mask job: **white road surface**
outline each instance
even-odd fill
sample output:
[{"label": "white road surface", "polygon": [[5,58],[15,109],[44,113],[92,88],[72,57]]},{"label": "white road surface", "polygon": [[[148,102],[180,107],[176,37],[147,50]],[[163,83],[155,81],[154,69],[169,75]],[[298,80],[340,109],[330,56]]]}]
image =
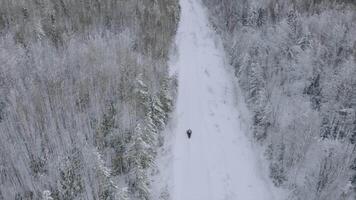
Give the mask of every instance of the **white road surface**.
[{"label": "white road surface", "polygon": [[[272,200],[268,185],[260,176],[258,164],[250,143],[240,127],[239,113],[236,107],[234,92],[233,75],[228,70],[221,45],[214,32],[209,25],[206,12],[199,0],[180,0],[182,12],[176,40],[178,56],[171,66],[178,73],[178,96],[175,114],[177,119],[174,131],[170,174],[166,174],[170,180],[170,196],[172,200]],[[192,131],[192,138],[188,140],[186,132],[189,127]]]}]

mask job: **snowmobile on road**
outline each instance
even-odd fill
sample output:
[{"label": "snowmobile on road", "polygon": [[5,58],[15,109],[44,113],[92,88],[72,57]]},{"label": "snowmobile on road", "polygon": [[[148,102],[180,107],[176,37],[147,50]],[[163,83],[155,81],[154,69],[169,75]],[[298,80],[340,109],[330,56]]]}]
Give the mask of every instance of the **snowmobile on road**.
[{"label": "snowmobile on road", "polygon": [[186,132],[189,139],[190,139],[192,134],[192,130],[190,129],[189,128]]}]

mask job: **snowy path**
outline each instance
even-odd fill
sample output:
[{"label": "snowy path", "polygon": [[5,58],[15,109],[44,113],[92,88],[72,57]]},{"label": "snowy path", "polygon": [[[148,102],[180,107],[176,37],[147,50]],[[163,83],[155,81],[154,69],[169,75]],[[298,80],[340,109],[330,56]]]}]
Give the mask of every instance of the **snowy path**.
[{"label": "snowy path", "polygon": [[[173,159],[173,168],[170,175],[171,181],[171,200],[267,200],[272,199],[266,183],[259,177],[257,165],[249,141],[242,132],[239,126],[238,112],[234,101],[232,77],[224,66],[224,55],[219,41],[214,39],[215,35],[208,25],[207,16],[199,0],[181,0],[182,13],[176,41],[178,48],[178,59],[172,66],[178,73],[179,85],[176,112],[178,123],[174,130]],[[189,141],[185,133],[188,128],[192,128],[193,134]]]}]

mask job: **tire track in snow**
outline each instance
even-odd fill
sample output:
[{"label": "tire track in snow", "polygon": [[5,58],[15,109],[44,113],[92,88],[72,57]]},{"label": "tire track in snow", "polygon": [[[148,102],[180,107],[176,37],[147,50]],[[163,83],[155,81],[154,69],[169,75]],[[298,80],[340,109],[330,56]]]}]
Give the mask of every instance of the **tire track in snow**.
[{"label": "tire track in snow", "polygon": [[[178,48],[179,57],[173,67],[178,70],[178,94],[176,112],[178,116],[174,140],[173,153],[176,159],[172,163],[172,187],[171,200],[267,200],[271,199],[266,185],[258,175],[254,156],[247,139],[238,124],[238,114],[234,104],[233,95],[233,86],[230,75],[225,68],[224,56],[220,42],[210,28],[207,18],[199,0],[181,0],[181,19],[176,40]],[[189,128],[193,129],[192,138],[188,139],[185,132]]]}]

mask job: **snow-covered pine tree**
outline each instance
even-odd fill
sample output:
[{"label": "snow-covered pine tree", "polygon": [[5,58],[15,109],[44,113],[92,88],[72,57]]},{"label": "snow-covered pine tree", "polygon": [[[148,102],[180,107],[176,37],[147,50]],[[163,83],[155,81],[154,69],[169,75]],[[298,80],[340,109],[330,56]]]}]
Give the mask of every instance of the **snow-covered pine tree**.
[{"label": "snow-covered pine tree", "polygon": [[153,156],[150,150],[150,145],[142,138],[147,138],[146,132],[142,128],[141,124],[138,124],[135,129],[132,136],[131,141],[129,145],[126,153],[126,157],[128,161],[129,168],[128,179],[129,189],[131,193],[136,197],[143,200],[148,200],[150,195],[149,182],[147,175],[147,169],[152,166],[153,160]]},{"label": "snow-covered pine tree", "polygon": [[[284,164],[285,148],[285,144],[281,143],[281,144],[274,145],[274,150],[275,158],[273,158],[273,162],[270,164],[269,168],[270,172],[270,176],[273,182],[276,186],[281,186],[287,179],[286,172],[284,168]],[[273,148],[272,144],[269,148]]]},{"label": "snow-covered pine tree", "polygon": [[161,89],[159,93],[159,97],[162,107],[161,107],[163,110],[167,119],[168,116],[168,113],[172,111],[173,107],[173,102],[172,91],[171,93],[172,88],[170,88],[170,86],[174,80],[167,78],[163,80],[161,85]]},{"label": "snow-covered pine tree", "polygon": [[164,109],[164,107],[162,103],[161,102],[160,98],[156,96],[154,96],[151,105],[151,117],[153,121],[153,122],[158,129],[161,130],[165,127],[165,125],[167,117],[167,113]]},{"label": "snow-covered pine tree", "polygon": [[94,157],[96,161],[95,163],[96,167],[96,173],[97,171],[96,177],[98,180],[98,191],[99,199],[108,200],[113,200],[115,199],[115,195],[118,188],[111,179],[111,169],[105,166],[105,163],[102,157],[102,156],[97,149],[93,150]]},{"label": "snow-covered pine tree", "polygon": [[[254,112],[253,120],[254,128],[254,132],[253,132],[255,139],[259,141],[263,141],[267,136],[267,129],[269,125],[268,118],[268,110],[269,108],[267,100],[266,93],[263,68],[256,62],[252,61],[248,74],[249,96],[249,105],[253,108]],[[258,50],[257,48],[255,54],[258,54]],[[258,56],[254,55],[252,56]]]},{"label": "snow-covered pine tree", "polygon": [[[163,144],[164,136],[161,134],[158,133],[163,130],[166,125],[168,118],[168,113],[170,112],[172,105],[171,106],[171,101],[166,93],[165,97],[161,97],[162,96],[156,97],[154,97],[152,104],[152,121],[154,122],[156,129],[157,134],[157,138],[158,146],[164,145]],[[161,98],[163,98],[163,101],[165,101],[165,103],[162,103]]]},{"label": "snow-covered pine tree", "polygon": [[140,165],[134,165],[129,174],[130,180],[129,185],[131,188],[131,192],[135,198],[137,198],[140,200],[149,200],[150,198],[150,193],[149,182],[146,170]]},{"label": "snow-covered pine tree", "polygon": [[139,115],[144,116],[147,114],[150,109],[151,98],[148,90],[148,86],[144,83],[143,76],[143,74],[139,74],[136,79],[135,92],[134,90],[136,101],[136,105],[137,109],[142,113],[139,113]]},{"label": "snow-covered pine tree", "polygon": [[155,150],[157,146],[158,138],[158,132],[157,127],[155,123],[154,118],[153,109],[149,110],[145,117],[145,119],[143,123],[143,140],[149,145],[149,149],[151,149],[152,156],[156,155],[155,154]]}]

